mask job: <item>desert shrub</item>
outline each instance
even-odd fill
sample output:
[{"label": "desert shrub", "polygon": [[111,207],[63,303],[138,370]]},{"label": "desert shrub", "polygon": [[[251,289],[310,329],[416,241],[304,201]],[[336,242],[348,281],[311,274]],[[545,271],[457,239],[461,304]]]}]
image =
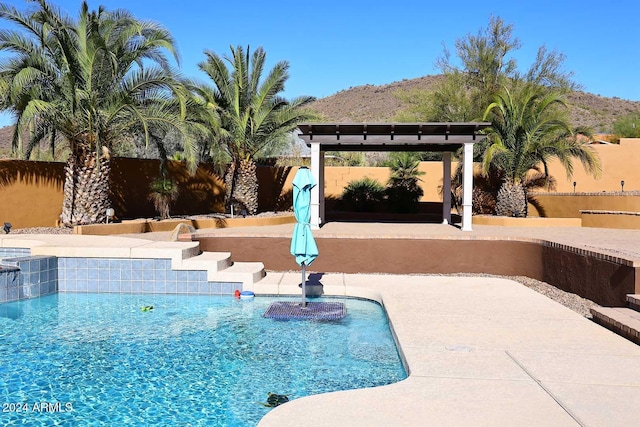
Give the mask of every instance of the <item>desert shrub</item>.
[{"label": "desert shrub", "polygon": [[170,206],[177,198],[179,193],[178,184],[174,181],[163,176],[151,181],[150,188],[149,200],[153,203],[154,207],[161,219],[170,219]]},{"label": "desert shrub", "polygon": [[381,183],[374,179],[367,177],[349,182],[344,191],[342,197],[342,201],[350,207],[359,212],[370,212],[376,209],[384,199],[385,193],[385,188]]},{"label": "desert shrub", "polygon": [[387,184],[386,194],[391,211],[401,213],[410,213],[417,212],[420,198],[424,195],[422,188],[418,185],[419,177],[425,174],[419,170],[420,157],[417,153],[403,152],[400,153],[392,153],[389,158],[389,167],[391,170],[391,175]]}]

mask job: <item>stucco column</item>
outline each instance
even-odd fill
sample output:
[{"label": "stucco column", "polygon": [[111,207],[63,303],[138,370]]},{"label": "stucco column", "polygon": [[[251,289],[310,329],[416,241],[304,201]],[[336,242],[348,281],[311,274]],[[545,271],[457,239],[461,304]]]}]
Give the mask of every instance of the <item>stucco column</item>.
[{"label": "stucco column", "polygon": [[442,224],[447,224],[451,223],[451,152],[443,152],[443,218]]},{"label": "stucco column", "polygon": [[311,191],[311,212],[310,225],[312,229],[319,229],[324,219],[324,166],[324,152],[321,152],[320,148],[320,144],[311,144],[311,171],[316,184]]},{"label": "stucco column", "polygon": [[472,231],[472,202],[473,180],[473,143],[464,143],[463,152],[463,208],[462,227],[462,231]]}]

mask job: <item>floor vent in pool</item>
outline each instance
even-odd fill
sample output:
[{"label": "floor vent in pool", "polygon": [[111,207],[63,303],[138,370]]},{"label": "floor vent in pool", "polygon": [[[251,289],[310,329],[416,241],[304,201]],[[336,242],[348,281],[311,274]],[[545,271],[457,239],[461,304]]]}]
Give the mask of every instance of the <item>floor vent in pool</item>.
[{"label": "floor vent in pool", "polygon": [[286,302],[273,302],[264,313],[264,317],[280,320],[302,319],[317,320],[338,320],[346,317],[346,308],[344,303],[338,302],[310,302],[306,303],[306,307],[302,307],[300,302]]}]

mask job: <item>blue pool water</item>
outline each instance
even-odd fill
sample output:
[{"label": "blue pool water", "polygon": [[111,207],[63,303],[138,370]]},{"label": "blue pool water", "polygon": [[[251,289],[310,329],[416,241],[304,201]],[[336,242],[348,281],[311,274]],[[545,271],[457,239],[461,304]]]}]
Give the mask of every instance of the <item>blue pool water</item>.
[{"label": "blue pool water", "polygon": [[[0,402],[3,406],[0,420],[2,425],[163,425],[254,426],[271,408],[264,407],[269,392],[288,395],[290,399],[331,391],[384,385],[407,378],[382,309],[377,303],[354,299],[334,300],[346,303],[348,316],[338,322],[280,321],[262,318],[262,314],[275,298],[261,297],[249,300],[237,300],[231,297],[203,296],[96,294],[71,294],[67,293],[0,305]],[[140,309],[151,304],[155,309],[145,312]]]}]

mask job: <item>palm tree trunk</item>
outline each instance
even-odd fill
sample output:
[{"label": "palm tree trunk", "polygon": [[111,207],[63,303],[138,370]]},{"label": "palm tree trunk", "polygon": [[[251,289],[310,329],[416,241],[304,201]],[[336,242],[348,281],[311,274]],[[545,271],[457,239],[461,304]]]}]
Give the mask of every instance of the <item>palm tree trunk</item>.
[{"label": "palm tree trunk", "polygon": [[82,155],[71,155],[65,167],[65,175],[63,208],[61,218],[62,225],[71,226],[106,222],[106,209],[111,208],[110,196],[110,175],[111,167],[109,158],[105,156],[98,161],[94,152]]},{"label": "palm tree trunk", "polygon": [[[227,185],[227,192],[231,193],[229,202],[233,206],[236,213],[240,213],[244,210],[248,215],[255,215],[258,210],[258,193],[257,168],[255,161],[250,159],[242,159],[234,168],[231,190]],[[225,183],[227,183],[231,174],[228,170],[225,176]]]},{"label": "palm tree trunk", "polygon": [[509,181],[505,181],[498,192],[496,203],[496,215],[500,216],[517,217],[527,217],[527,199],[526,190],[522,184]]}]

